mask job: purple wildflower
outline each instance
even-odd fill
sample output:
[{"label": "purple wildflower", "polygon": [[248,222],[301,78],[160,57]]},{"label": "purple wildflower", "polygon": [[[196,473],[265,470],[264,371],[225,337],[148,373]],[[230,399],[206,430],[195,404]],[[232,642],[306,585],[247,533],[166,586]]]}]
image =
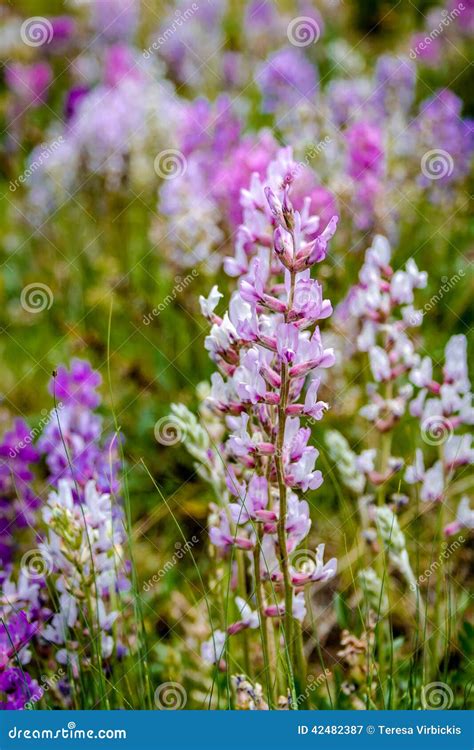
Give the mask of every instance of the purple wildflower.
[{"label": "purple wildflower", "polygon": [[49,389],[61,406],[47,425],[38,443],[38,447],[45,456],[50,473],[50,482],[56,486],[61,478],[71,477],[82,489],[90,479],[97,482],[100,491],[117,493],[119,489],[117,474],[118,464],[116,436],[102,437],[102,418],[93,411],[100,403],[100,397],[97,390],[101,382],[101,375],[92,369],[87,361],[73,359],[70,370],[62,366],[58,368],[57,375],[50,380]]},{"label": "purple wildflower", "polygon": [[31,431],[23,420],[17,419],[14,423],[13,428],[5,433],[0,444],[0,562],[3,569],[0,578],[3,578],[5,569],[10,566],[13,551],[18,541],[16,537],[21,529],[34,526],[35,511],[39,505],[39,499],[30,486],[33,475],[31,471],[31,465],[39,461],[39,453],[33,445],[32,435]]},{"label": "purple wildflower", "polygon": [[257,82],[262,93],[264,110],[268,112],[274,112],[283,105],[293,107],[303,100],[313,103],[318,89],[318,80],[316,68],[309,62],[301,51],[293,48],[285,47],[271,55],[257,71]]},{"label": "purple wildflower", "polygon": [[388,55],[383,55],[378,58],[375,73],[375,85],[374,102],[382,111],[386,115],[393,112],[398,106],[404,114],[408,113],[414,100],[416,79],[416,68],[413,62],[407,58]]},{"label": "purple wildflower", "polygon": [[28,673],[17,667],[12,667],[0,673],[0,710],[23,710],[26,704],[30,701],[33,696],[37,695],[39,690],[38,683],[30,677]]},{"label": "purple wildflower", "polygon": [[8,86],[18,99],[22,106],[31,106],[38,107],[46,100],[48,90],[52,80],[52,72],[50,67],[47,63],[39,62],[30,65],[26,65],[19,63],[12,63],[7,66],[5,74],[5,79]]},{"label": "purple wildflower", "polygon": [[422,173],[419,179],[421,185],[425,188],[429,188],[435,200],[441,199],[440,186],[452,185],[461,180],[469,173],[471,161],[474,151],[474,128],[471,120],[463,120],[461,116],[462,101],[450,90],[443,90],[420,105],[420,111],[416,121],[415,128],[419,158],[425,157],[428,161],[422,163]]}]

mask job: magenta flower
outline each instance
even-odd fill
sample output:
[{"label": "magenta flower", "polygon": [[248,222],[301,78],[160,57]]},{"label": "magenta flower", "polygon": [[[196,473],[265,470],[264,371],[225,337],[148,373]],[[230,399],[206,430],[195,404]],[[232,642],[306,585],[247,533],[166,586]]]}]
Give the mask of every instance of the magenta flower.
[{"label": "magenta flower", "polygon": [[0,694],[2,698],[0,701],[0,710],[23,710],[26,704],[30,702],[32,698],[40,695],[40,690],[37,682],[31,678],[29,674],[23,670],[17,667],[12,667],[0,673]]},{"label": "magenta flower", "polygon": [[52,72],[50,67],[47,63],[39,62],[30,65],[26,65],[19,63],[12,63],[7,66],[5,74],[5,78],[7,85],[20,101],[23,106],[30,106],[38,107],[46,100],[48,90],[52,80]]}]

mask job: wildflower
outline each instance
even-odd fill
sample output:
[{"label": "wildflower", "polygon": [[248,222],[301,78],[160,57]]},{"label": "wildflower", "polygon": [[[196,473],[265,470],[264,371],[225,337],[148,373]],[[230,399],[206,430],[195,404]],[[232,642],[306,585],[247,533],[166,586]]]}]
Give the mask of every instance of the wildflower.
[{"label": "wildflower", "polygon": [[349,444],[342,434],[333,429],[325,433],[325,443],[327,447],[330,458],[340,475],[343,483],[356,494],[362,493],[365,485],[365,480],[362,474],[358,471],[356,463],[356,455],[350,448]]},{"label": "wildflower", "polygon": [[[139,68],[143,58],[137,59],[134,51],[127,67],[117,71],[118,55],[112,60],[110,55],[103,73],[104,80],[94,87],[78,90],[69,96],[67,126],[51,135],[50,140],[32,152],[30,160],[38,165],[28,180],[28,199],[31,221],[38,223],[64,199],[64,194],[70,194],[82,186],[85,174],[89,174],[88,187],[98,180],[103,190],[123,193],[129,185],[144,191],[151,191],[157,184],[158,177],[154,167],[155,157],[163,151],[175,146],[175,140],[169,136],[176,131],[171,125],[179,118],[180,102],[169,83],[162,80],[158,82]],[[95,6],[105,6],[109,3],[97,2]],[[48,158],[40,157],[43,151],[47,152]]]},{"label": "wildflower", "polygon": [[296,585],[302,585],[310,582],[325,581],[329,580],[335,576],[337,571],[337,562],[336,558],[331,558],[328,562],[324,564],[323,560],[325,544],[320,544],[317,548],[314,562],[311,557],[301,570],[291,570],[292,583]]},{"label": "wildflower", "polygon": [[32,696],[38,693],[38,683],[25,671],[17,667],[12,667],[0,672],[0,710],[20,710],[24,709],[26,703],[30,701]]},{"label": "wildflower", "polygon": [[101,402],[97,389],[101,383],[101,377],[85,360],[73,359],[69,372],[65,367],[59,367],[56,376],[51,379],[49,386],[50,393],[61,403],[61,409],[57,410],[46,426],[38,443],[39,450],[45,455],[50,474],[50,482],[56,486],[61,479],[71,477],[82,488],[92,478],[104,492],[110,491],[116,492],[120,489],[117,476],[118,464],[118,447],[115,435],[102,439],[102,418],[93,411]]},{"label": "wildflower", "polygon": [[39,461],[39,453],[33,444],[34,436],[26,423],[21,419],[16,419],[11,429],[5,433],[0,444],[0,561],[2,570],[0,574],[0,582],[4,578],[12,563],[13,552],[18,543],[20,532],[29,527],[34,527],[35,517],[35,512],[39,506],[40,501],[30,484],[33,478],[32,466]]},{"label": "wildflower", "polygon": [[24,611],[13,612],[0,622],[0,670],[5,669],[9,662],[19,661],[23,664],[27,664],[31,658],[31,652],[27,647],[29,643],[38,630],[38,626],[34,623],[30,622],[25,612]]},{"label": "wildflower", "polygon": [[236,706],[237,710],[268,710],[268,706],[264,700],[262,687],[259,683],[251,684],[248,680],[245,675],[236,675],[232,677],[232,683],[236,693]]},{"label": "wildflower", "polygon": [[[331,580],[336,574],[336,559],[323,563],[323,544],[318,547],[314,569],[301,571],[291,569],[289,558],[310,532],[309,504],[298,493],[317,489],[323,482],[322,472],[316,467],[319,451],[308,443],[312,432],[301,420],[321,419],[329,404],[318,399],[320,381],[317,370],[331,367],[334,362],[334,350],[325,347],[318,323],[331,314],[330,301],[324,300],[321,285],[311,277],[311,266],[324,258],[338,219],[334,216],[318,235],[319,219],[309,213],[308,201],[300,212],[292,204],[291,193],[297,171],[290,149],[282,149],[268,169],[268,182],[254,173],[248,189],[242,191],[244,221],[238,231],[235,257],[224,265],[229,274],[241,276],[224,315],[217,312],[221,296],[215,286],[207,299],[201,299],[201,307],[212,328],[205,345],[218,370],[213,376],[208,406],[224,424],[219,453],[226,470],[218,486],[214,483],[221,508],[213,510],[210,519],[210,539],[222,557],[234,549],[237,555],[245,554],[244,567],[250,558],[260,576],[257,613],[250,611],[245,590],[239,590],[237,602],[241,617],[229,627],[230,634],[254,627],[265,618],[282,618],[287,639],[293,618],[302,621],[306,613],[304,592],[295,589],[314,582]],[[271,580],[284,588],[284,600],[277,603],[271,600],[264,586]],[[203,649],[209,662],[210,642]]]},{"label": "wildflower", "polygon": [[372,567],[363,570],[359,571],[358,578],[365,597],[367,601],[369,608],[375,613],[379,612],[381,616],[387,614],[389,607],[387,592],[383,589],[382,582]]},{"label": "wildflower", "polygon": [[452,92],[446,89],[435,93],[433,97],[421,103],[415,123],[415,132],[417,152],[422,154],[439,148],[439,144],[443,144],[443,152],[447,154],[449,158],[442,166],[442,171],[438,174],[432,169],[437,178],[432,180],[433,174],[429,165],[426,174],[420,173],[419,182],[422,188],[428,191],[430,198],[438,204],[446,193],[446,188],[463,180],[469,172],[474,146],[471,123],[461,118],[462,101]]},{"label": "wildflower", "polygon": [[50,66],[44,62],[40,62],[30,65],[24,65],[20,63],[15,63],[11,64],[6,67],[5,79],[8,86],[18,99],[22,107],[29,106],[39,107],[46,100],[48,90],[52,80],[52,72]]},{"label": "wildflower", "polygon": [[420,496],[422,500],[432,502],[442,501],[445,493],[447,477],[459,468],[474,463],[474,450],[471,445],[472,439],[470,434],[462,432],[463,427],[474,424],[474,410],[472,406],[472,396],[467,363],[467,341],[464,335],[454,335],[447,343],[445,349],[445,359],[440,380],[435,379],[433,364],[430,358],[426,357],[415,367],[411,370],[410,377],[415,386],[420,389],[416,397],[410,404],[410,414],[419,418],[421,434],[426,443],[439,445],[442,458],[426,468],[422,450],[417,449],[415,464],[407,468],[405,479],[408,483],[420,485]]},{"label": "wildflower", "polygon": [[406,57],[398,57],[386,54],[378,57],[374,78],[375,90],[373,99],[376,106],[381,108],[385,115],[400,109],[406,116],[409,112],[415,96],[416,68],[412,61]]},{"label": "wildflower", "polygon": [[253,611],[245,600],[237,596],[235,600],[238,611],[239,609],[240,620],[229,626],[228,631],[228,635],[233,635],[246,628],[254,629],[259,627],[259,617],[257,612]]},{"label": "wildflower", "polygon": [[470,506],[470,500],[467,496],[463,496],[459,503],[456,515],[456,519],[445,527],[444,532],[447,537],[453,535],[464,529],[474,529],[474,511]]},{"label": "wildflower", "polygon": [[201,647],[201,655],[204,662],[211,665],[220,664],[224,654],[227,635],[222,631],[218,629],[213,631],[211,636]]},{"label": "wildflower", "polygon": [[[426,286],[427,276],[425,272],[420,272],[412,259],[408,260],[405,267],[394,272],[390,266],[391,251],[387,239],[376,235],[371,247],[366,251],[364,262],[359,274],[359,282],[351,291],[339,315],[350,315],[358,321],[357,349],[368,353],[369,363],[374,382],[367,386],[369,401],[360,411],[361,415],[373,423],[380,433],[389,432],[404,415],[413,395],[413,387],[406,380],[407,375],[413,382],[432,381],[430,369],[417,353],[408,331],[417,323],[412,314],[404,315],[407,309],[413,310],[414,290]],[[366,466],[363,459],[359,470],[366,474],[375,470],[375,463]],[[392,462],[391,470],[395,470],[397,462]]]},{"label": "wildflower", "polygon": [[48,531],[40,545],[40,550],[52,563],[51,576],[59,596],[59,609],[42,633],[44,639],[58,646],[63,646],[57,652],[56,659],[63,664],[69,663],[77,670],[79,657],[71,646],[70,632],[80,632],[84,622],[101,637],[100,659],[108,659],[117,645],[110,631],[119,614],[113,607],[120,593],[127,590],[128,586],[123,556],[123,534],[114,521],[110,495],[99,493],[93,480],[86,483],[81,503],[75,501],[73,491],[74,483],[70,480],[61,479],[58,485],[58,491],[51,492],[42,514]]},{"label": "wildflower", "polygon": [[284,103],[290,107],[299,103],[302,98],[312,101],[317,92],[318,84],[316,69],[305,57],[302,51],[288,47],[274,53],[265,61],[257,72],[257,83],[262,93],[265,111],[273,112]]},{"label": "wildflower", "polygon": [[[247,188],[254,173],[263,176],[278,147],[269,132],[263,131],[256,136],[243,135],[241,122],[234,113],[228,98],[223,96],[218,99],[214,108],[203,99],[185,107],[181,118],[184,123],[180,135],[180,148],[186,160],[186,169],[172,180],[164,181],[159,194],[160,210],[167,216],[173,247],[173,257],[183,266],[194,266],[200,262],[205,272],[213,271],[223,260],[218,253],[212,254],[242,221],[243,209],[239,200],[241,189]],[[200,122],[200,138],[196,139],[196,121]],[[199,202],[194,201],[197,193],[202,196]]]},{"label": "wildflower", "polygon": [[400,528],[398,520],[388,506],[384,506],[376,509],[376,522],[377,528],[389,555],[391,561],[406,579],[408,584],[416,589],[416,581],[410,563],[406,546],[405,537]]}]

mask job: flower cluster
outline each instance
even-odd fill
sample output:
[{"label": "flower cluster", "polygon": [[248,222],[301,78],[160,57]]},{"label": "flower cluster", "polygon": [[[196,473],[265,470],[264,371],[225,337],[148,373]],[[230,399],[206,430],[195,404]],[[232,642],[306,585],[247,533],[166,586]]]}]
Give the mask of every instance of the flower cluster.
[{"label": "flower cluster", "polygon": [[356,495],[358,495],[363,492],[365,484],[365,477],[357,469],[357,456],[351,449],[348,441],[341,433],[335,430],[328,430],[325,435],[325,442],[328,452],[329,457],[339,474],[344,485]]},{"label": "flower cluster", "polygon": [[[209,271],[221,264],[222,256],[211,257],[213,251],[224,245],[230,233],[238,227],[242,219],[242,212],[239,201],[241,189],[248,186],[251,176],[255,172],[262,177],[277,149],[276,143],[269,132],[263,131],[256,136],[250,135],[242,136],[242,123],[235,115],[227,97],[221,96],[214,107],[204,100],[199,100],[185,109],[179,140],[180,150],[186,162],[186,169],[169,181],[165,181],[160,190],[160,210],[167,218],[166,232],[170,237],[173,248],[173,259],[185,267],[204,261]],[[201,198],[196,201],[196,194]]]},{"label": "flower cluster", "polygon": [[[226,72],[232,58],[230,53],[225,49],[225,40],[223,24],[228,8],[228,0],[224,0],[217,4],[208,4],[190,3],[185,0],[180,0],[169,15],[164,15],[161,25],[151,36],[151,43],[145,53],[145,58],[153,54],[158,55],[165,61],[171,78],[189,86],[202,87],[210,76],[214,84],[216,79],[226,81]],[[210,56],[203,65],[203,50],[213,50],[217,52]]]},{"label": "flower cluster", "polygon": [[[136,52],[119,46],[108,49],[103,62],[103,81],[93,87],[81,85],[73,87],[69,93],[66,108],[69,120],[62,131],[51,131],[51,142],[58,141],[58,145],[33,173],[30,182],[29,203],[34,217],[41,217],[55,209],[58,204],[84,184],[88,175],[88,188],[106,189],[110,193],[128,194],[129,189],[150,190],[158,184],[159,171],[155,170],[155,159],[161,151],[175,145],[169,134],[174,132],[173,123],[179,120],[180,102],[169,82],[155,80],[156,71],[143,65],[143,60],[138,61]],[[30,156],[31,163],[38,159],[38,153],[35,149]]]},{"label": "flower cluster", "polygon": [[291,108],[301,103],[313,103],[318,93],[318,81],[316,68],[306,58],[301,50],[289,47],[285,47],[271,55],[261,66],[256,75],[257,81],[262,94],[264,110],[269,112],[282,111],[281,108]]},{"label": "flower cluster", "polygon": [[[420,420],[422,438],[426,444],[439,446],[442,456],[429,468],[425,468],[425,460],[422,449],[417,449],[414,465],[408,467],[405,476],[406,482],[420,486],[420,498],[424,501],[443,501],[447,487],[453,474],[457,469],[474,463],[474,450],[472,446],[472,435],[463,431],[463,427],[474,425],[474,410],[472,404],[471,384],[468,376],[467,355],[467,343],[465,335],[455,335],[448,341],[445,351],[445,361],[440,382],[434,378],[433,363],[429,356],[424,357],[417,367],[413,368],[410,375],[411,380],[418,390],[417,396],[410,403],[410,413]],[[462,500],[459,518],[461,525],[470,526],[468,507]]]},{"label": "flower cluster", "polygon": [[21,107],[39,107],[46,100],[48,88],[51,82],[52,76],[52,72],[50,67],[47,63],[40,62],[29,65],[25,65],[18,63],[7,66],[5,78],[7,85],[12,92]]},{"label": "flower cluster", "polygon": [[375,213],[376,201],[380,199],[383,189],[382,181],[384,150],[382,140],[382,132],[379,126],[370,122],[362,120],[351,125],[345,133],[348,163],[347,172],[353,183],[352,189],[354,198],[355,224],[360,229],[364,230],[371,227]]},{"label": "flower cluster", "polygon": [[[28,647],[39,630],[38,623],[18,607],[31,603],[31,596],[35,597],[35,585],[26,584],[30,588],[29,597],[21,598],[16,598],[17,590],[8,582],[2,586],[2,600],[0,604],[1,619],[0,628],[0,710],[21,710],[37,688],[37,682],[31,678],[26,668],[32,657],[32,652]],[[25,578],[21,584],[25,587]]]},{"label": "flower cluster", "polygon": [[70,370],[61,365],[49,383],[49,390],[55,401],[62,403],[61,412],[57,411],[55,419],[50,420],[38,442],[38,448],[44,454],[50,474],[50,482],[56,486],[61,478],[72,478],[79,488],[84,488],[87,482],[91,480],[95,481],[99,491],[117,493],[119,489],[117,474],[118,466],[118,452],[117,437],[113,435],[103,439],[102,434],[102,417],[93,411],[99,406],[101,400],[97,390],[101,383],[101,375],[93,370],[87,361],[72,359]]},{"label": "flower cluster", "polygon": [[[357,350],[367,354],[373,382],[366,387],[370,402],[361,409],[361,414],[372,423],[381,434],[390,431],[406,411],[407,404],[412,396],[413,388],[406,380],[407,375],[421,360],[408,331],[421,323],[422,316],[414,307],[414,290],[426,287],[427,273],[419,271],[413,258],[408,260],[405,268],[394,272],[390,266],[391,249],[386,239],[378,234],[365,255],[365,260],[359,274],[359,282],[350,291],[339,311],[340,317],[352,326],[356,322],[354,334]],[[396,459],[391,470],[387,465],[383,474],[377,476],[374,467],[375,450],[365,451],[358,467],[377,484],[387,480],[387,471],[391,471],[400,463]]]},{"label": "flower cluster", "polygon": [[433,7],[425,16],[424,28],[413,36],[411,40],[410,57],[423,65],[436,68],[442,60],[447,65],[450,56],[462,49],[463,40],[469,42],[474,30],[474,7],[471,1],[459,2],[459,0],[450,0],[443,6]]},{"label": "flower cluster", "polygon": [[378,59],[373,75],[331,80],[327,89],[318,94],[318,114],[308,117],[304,96],[285,118],[283,125],[286,138],[305,152],[329,134],[332,146],[316,150],[314,166],[340,201],[354,227],[360,230],[381,230],[393,239],[397,239],[397,205],[405,188],[411,186],[412,203],[427,196],[431,202],[449,204],[468,173],[474,150],[471,120],[461,118],[461,100],[449,90],[437,91],[434,96],[415,107],[416,79],[416,64],[407,56],[383,55]]},{"label": "flower cluster", "polygon": [[124,533],[115,521],[110,494],[99,493],[93,481],[86,483],[82,503],[74,501],[73,484],[72,480],[60,480],[57,492],[51,493],[42,513],[48,532],[39,547],[50,568],[50,576],[54,583],[58,596],[59,608],[42,632],[42,637],[48,642],[60,647],[56,653],[56,660],[62,664],[71,664],[76,674],[80,660],[91,662],[98,654],[99,666],[115,652],[119,658],[125,654],[125,647],[119,637],[112,637],[112,627],[120,614],[117,596],[122,591],[128,589],[123,552]]},{"label": "flower cluster", "polygon": [[[120,660],[128,653],[130,645],[122,610],[128,603],[130,565],[125,556],[126,537],[122,508],[112,497],[120,489],[118,456],[114,439],[102,439],[102,419],[94,411],[100,403],[98,389],[102,377],[85,361],[73,359],[69,370],[61,365],[50,382],[50,391],[59,407],[51,411],[42,435],[35,447],[32,440],[36,433],[21,420],[16,421],[13,429],[5,434],[0,449],[0,479],[2,498],[2,563],[0,609],[1,624],[0,631],[0,708],[24,709],[25,705],[40,699],[42,691],[26,669],[32,655],[29,645],[39,646],[44,654],[54,650],[57,662],[68,666],[77,677],[81,668],[105,671],[113,655]],[[42,453],[50,473],[49,481],[56,488],[36,515],[40,502],[29,486],[32,479],[31,464],[38,462]],[[29,526],[36,530],[36,549],[30,549],[22,556],[18,577],[12,564],[19,528]],[[65,679],[61,685],[65,696],[70,693],[71,685]]]},{"label": "flower cluster", "polygon": [[5,433],[0,444],[0,581],[3,581],[12,561],[14,551],[17,547],[21,530],[34,525],[35,512],[40,502],[31,485],[33,474],[30,468],[39,461],[39,453],[32,443],[31,432],[26,423],[21,419],[16,419],[12,428]]},{"label": "flower cluster", "polygon": [[[439,203],[451,192],[453,187],[469,174],[474,148],[474,128],[471,120],[463,120],[461,115],[462,101],[448,89],[438,92],[431,98],[421,104],[416,126],[416,138],[418,153],[422,155],[434,152],[432,163],[428,161],[419,179],[421,185],[430,192],[432,199]],[[434,159],[439,148],[442,143],[438,164]]]},{"label": "flower cluster", "polygon": [[[109,632],[119,612],[109,611],[119,592],[129,590],[127,575],[129,564],[123,559],[125,535],[123,512],[119,504],[112,502],[112,497],[120,490],[118,448],[116,436],[102,439],[102,419],[94,410],[101,403],[97,389],[101,383],[101,377],[85,360],[73,359],[69,370],[61,365],[50,382],[50,393],[61,402],[62,408],[57,420],[48,424],[38,444],[45,457],[50,473],[50,481],[58,490],[51,495],[41,514],[49,532],[40,547],[46,562],[52,567],[60,608],[42,636],[56,645],[71,644],[70,630],[75,633],[89,617],[89,627],[101,632],[101,660],[110,657],[114,643]],[[70,655],[63,648],[58,651],[57,660],[64,664]],[[80,646],[81,637],[76,633],[72,643],[73,655]],[[122,654],[124,648],[119,642],[115,645]]]}]

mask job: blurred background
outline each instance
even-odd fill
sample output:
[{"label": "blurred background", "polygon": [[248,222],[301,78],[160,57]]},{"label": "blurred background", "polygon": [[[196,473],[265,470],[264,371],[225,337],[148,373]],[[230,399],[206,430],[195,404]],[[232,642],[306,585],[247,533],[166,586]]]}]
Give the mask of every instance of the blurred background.
[{"label": "blurred background", "polygon": [[[317,178],[319,188],[331,194],[342,220],[327,262],[320,268],[325,290],[336,307],[356,280],[364,252],[376,231],[390,235],[398,268],[411,255],[430,276],[421,304],[427,303],[447,283],[449,288],[424,317],[425,348],[440,362],[447,338],[454,333],[471,334],[473,230],[469,217],[472,188],[467,168],[451,191],[435,196],[419,185],[419,159],[428,148],[456,149],[456,170],[472,137],[441,117],[412,127],[393,150],[385,143],[385,176],[374,215],[366,222],[351,194],[338,143],[325,150],[325,133],[332,133],[327,113],[335,81],[345,81],[344,97],[370,86],[381,55],[402,55],[417,68],[412,99],[399,115],[412,125],[422,104],[446,86],[460,102],[456,119],[465,122],[474,115],[474,78],[469,53],[473,20],[449,16],[449,23],[421,51],[418,46],[457,6],[432,3],[334,0],[317,2],[244,2],[240,0],[203,0],[176,4],[139,0],[16,0],[0,8],[0,150],[0,300],[1,422],[6,426],[14,415],[24,416],[33,428],[54,404],[46,386],[54,369],[74,356],[87,359],[102,375],[104,431],[118,425],[123,436],[140,580],[146,580],[173,551],[178,535],[169,506],[189,539],[197,531],[202,547],[210,491],[199,481],[190,458],[179,445],[166,446],[156,440],[154,427],[176,401],[197,409],[196,387],[214,370],[203,345],[208,326],[199,311],[198,295],[207,295],[215,281],[226,294],[235,283],[222,272],[221,257],[231,254],[236,224],[231,212],[239,202],[232,185],[249,177],[253,165],[245,162],[246,175],[230,173],[224,198],[215,190],[209,203],[192,168],[211,176],[228,157],[214,145],[234,138],[233,128],[252,139],[265,127],[276,144],[292,144],[305,162]],[[362,403],[364,383],[356,357],[351,364],[341,363],[322,398],[334,405],[323,426],[335,425],[356,443],[364,428],[352,417]],[[165,576],[155,594],[163,603],[151,627],[165,634],[181,605],[169,597],[180,586],[187,596],[197,576],[190,562],[184,582],[178,565]],[[337,483],[330,477],[318,494],[320,539],[331,537],[330,516],[339,505]],[[286,88],[298,90],[305,75],[293,57],[279,58],[285,80],[277,80],[272,55],[288,49],[301,55],[310,67],[304,105],[293,104]],[[297,15],[317,19],[318,44],[289,44],[288,23]],[[168,179],[167,166],[155,160],[170,148],[188,159],[182,187]],[[392,90],[391,123],[405,92],[403,81]],[[283,114],[272,104],[273,84],[288,108]],[[143,466],[142,458],[168,501],[163,505]],[[409,149],[414,135],[427,138],[424,150]],[[353,385],[338,399],[342,370]],[[238,150],[229,157],[234,168],[245,161]],[[410,451],[409,435],[400,434],[400,444]],[[437,127],[439,142],[429,142],[429,134]],[[315,429],[316,444],[323,446],[319,424]],[[188,158],[197,149],[202,151],[201,161]],[[332,538],[330,546],[339,547],[345,540]],[[212,138],[214,151],[206,147],[205,138]]]}]

